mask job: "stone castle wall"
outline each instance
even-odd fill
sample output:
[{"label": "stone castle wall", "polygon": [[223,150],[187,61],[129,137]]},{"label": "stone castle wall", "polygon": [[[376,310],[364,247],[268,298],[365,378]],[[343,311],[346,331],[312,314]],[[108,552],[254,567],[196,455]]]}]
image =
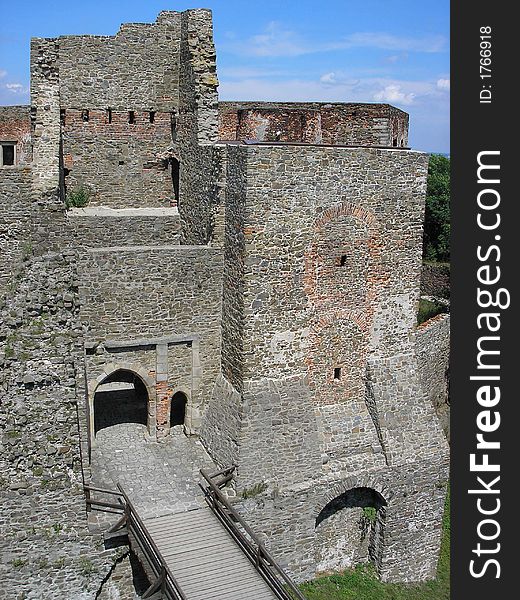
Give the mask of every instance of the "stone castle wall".
[{"label": "stone castle wall", "polygon": [[[10,284],[2,319],[2,462],[8,511],[1,516],[10,553],[4,580],[28,591],[50,579],[49,594],[57,597],[66,586],[98,595],[121,553],[100,551],[100,538],[87,532],[80,483],[90,480],[89,456],[96,389],[119,370],[140,376],[148,394],[148,430],[154,440],[169,434],[170,399],[177,390],[187,394],[185,433],[199,435],[217,463],[237,465],[237,506],[297,579],[307,579],[329,568],[344,568],[370,556],[384,579],[412,581],[434,576],[447,471],[445,446],[423,385],[440,390],[436,374],[427,372],[423,353],[445,329],[415,331],[426,162],[421,153],[349,146],[407,146],[408,116],[387,105],[300,103],[218,103],[215,51],[209,10],[161,13],[155,24],[125,24],[116,36],[68,36],[31,42],[32,165],[1,169],[0,192],[3,202],[1,284]],[[363,498],[381,498],[375,521],[354,555],[349,548],[358,534]],[[89,207],[66,210],[66,196],[83,184],[91,193]],[[33,509],[43,527],[27,529],[23,516]],[[282,144],[224,144],[218,140],[254,139]],[[341,509],[322,522],[319,516],[338,503]]]},{"label": "stone castle wall", "polygon": [[[354,485],[346,476],[353,473],[381,494],[388,504],[385,510],[385,544],[378,547],[377,565],[385,580],[415,580],[433,576],[438,545],[446,475],[446,449],[431,406],[421,388],[413,340],[418,299],[421,258],[420,246],[427,162],[423,154],[386,150],[247,145],[228,149],[223,312],[223,372],[215,388],[203,429],[203,440],[220,463],[233,457],[238,465],[237,494],[266,485],[275,503],[266,505],[264,495],[251,513],[243,502],[248,518],[265,534],[277,557],[281,555],[296,576],[309,577],[324,555],[345,544],[345,532],[337,529],[333,541],[315,521],[317,514],[338,492]],[[355,534],[358,518],[350,515],[350,536]],[[295,532],[292,547],[286,535],[288,529]],[[221,434],[235,443],[220,443]],[[413,489],[414,502],[405,499]],[[416,535],[404,534],[413,526]]]},{"label": "stone castle wall", "polygon": [[22,260],[31,250],[30,240],[28,236],[32,208],[31,203],[31,194],[32,174],[29,166],[21,167],[4,168],[0,172],[0,204],[1,208],[0,221],[0,298],[5,293],[9,284],[13,282],[13,278],[19,269]]},{"label": "stone castle wall", "polygon": [[450,439],[449,401],[449,369],[450,347],[450,314],[441,314],[420,325],[417,329],[415,337],[415,346],[422,386],[434,408],[443,430],[448,440]]},{"label": "stone castle wall", "polygon": [[0,107],[0,142],[4,141],[9,142],[16,142],[16,165],[21,166],[28,164],[32,161],[31,129],[30,124],[30,108],[27,106],[8,106],[4,107]]},{"label": "stone castle wall", "polygon": [[100,205],[115,208],[144,207],[167,207],[176,204],[171,168],[169,161],[169,149],[172,145],[172,114],[168,112],[144,111],[122,111],[62,109],[61,113],[63,133],[62,137],[66,192],[73,193],[83,188],[89,192],[89,206]]},{"label": "stone castle wall", "polygon": [[402,147],[408,145],[408,114],[389,105],[373,104],[339,103],[310,103],[244,102],[219,102],[219,136],[221,140],[253,140],[267,142],[299,142],[303,143],[341,145],[393,146]]}]

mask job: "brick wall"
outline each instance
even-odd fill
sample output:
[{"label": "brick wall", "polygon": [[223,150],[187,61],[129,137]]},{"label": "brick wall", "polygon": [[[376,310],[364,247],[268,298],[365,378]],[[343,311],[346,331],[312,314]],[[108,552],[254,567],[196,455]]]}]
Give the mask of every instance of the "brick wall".
[{"label": "brick wall", "polygon": [[16,142],[16,165],[23,166],[32,161],[31,131],[30,116],[30,106],[2,106],[0,109],[0,141]]},{"label": "brick wall", "polygon": [[223,140],[245,140],[295,142],[342,145],[408,146],[408,115],[400,110],[388,105],[344,103],[281,103],[259,102],[219,102],[219,137]]}]

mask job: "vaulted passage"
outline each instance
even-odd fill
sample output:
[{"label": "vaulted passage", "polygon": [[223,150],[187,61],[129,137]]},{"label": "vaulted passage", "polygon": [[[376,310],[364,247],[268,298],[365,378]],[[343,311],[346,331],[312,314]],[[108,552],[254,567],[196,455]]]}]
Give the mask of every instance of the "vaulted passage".
[{"label": "vaulted passage", "polygon": [[94,433],[96,434],[102,429],[125,423],[136,423],[147,425],[148,403],[149,398],[146,387],[138,375],[130,371],[120,370],[113,373],[102,382],[97,389],[94,398]]},{"label": "vaulted passage", "polygon": [[178,392],[173,395],[171,400],[170,417],[170,427],[184,424],[185,418],[187,400],[187,396],[183,392]]},{"label": "vaulted passage", "polygon": [[370,560],[378,566],[381,559],[386,501],[375,489],[363,487],[351,489],[335,498],[325,505],[316,518],[316,555],[318,572],[325,572],[347,568]]}]

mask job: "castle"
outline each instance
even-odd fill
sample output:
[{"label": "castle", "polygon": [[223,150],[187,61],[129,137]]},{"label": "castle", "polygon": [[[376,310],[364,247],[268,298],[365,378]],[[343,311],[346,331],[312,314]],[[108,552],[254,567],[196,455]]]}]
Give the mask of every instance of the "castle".
[{"label": "castle", "polygon": [[[70,598],[91,598],[118,556],[99,547],[99,535],[87,530],[82,485],[93,478],[91,460],[98,433],[108,424],[132,420],[147,428],[147,443],[166,444],[177,433],[200,442],[213,461],[220,466],[237,465],[230,493],[247,520],[287,570],[300,581],[371,559],[384,581],[419,581],[435,576],[448,471],[447,446],[424,384],[432,353],[419,360],[416,314],[418,304],[427,155],[408,149],[408,115],[386,104],[219,102],[210,11],[161,12],[154,24],[124,24],[115,36],[74,36],[31,40],[31,107],[0,107],[0,217],[0,289],[2,294],[0,406],[3,512],[0,521],[11,560],[1,577],[33,598],[56,597],[66,588]],[[117,392],[132,389],[132,404],[118,409]],[[71,560],[56,555],[60,547],[71,549]]]}]

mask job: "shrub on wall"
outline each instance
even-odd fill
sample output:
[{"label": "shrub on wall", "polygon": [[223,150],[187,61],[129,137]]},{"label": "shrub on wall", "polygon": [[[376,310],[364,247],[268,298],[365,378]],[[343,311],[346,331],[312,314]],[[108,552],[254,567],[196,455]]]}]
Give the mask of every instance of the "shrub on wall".
[{"label": "shrub on wall", "polygon": [[67,192],[66,197],[66,208],[82,208],[88,205],[90,198],[90,193],[84,186],[80,186],[80,187],[73,190]]}]

